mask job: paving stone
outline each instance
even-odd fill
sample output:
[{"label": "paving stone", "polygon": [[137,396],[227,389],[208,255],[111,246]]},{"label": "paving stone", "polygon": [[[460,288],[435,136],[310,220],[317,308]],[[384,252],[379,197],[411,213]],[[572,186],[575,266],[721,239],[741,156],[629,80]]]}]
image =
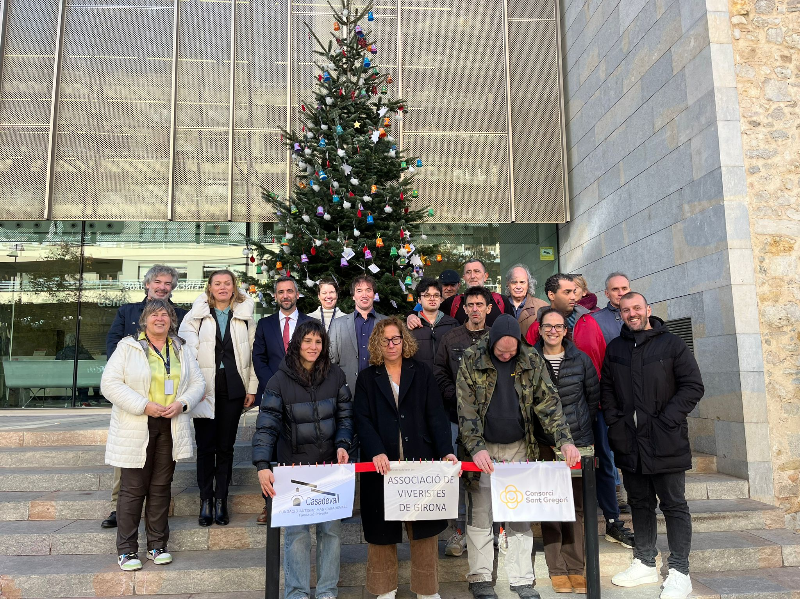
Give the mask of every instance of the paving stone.
[{"label": "paving stone", "polygon": [[800,566],[800,534],[784,529],[774,529],[770,530],[754,530],[748,532],[780,545],[782,548],[783,566],[788,567],[796,567]]},{"label": "paving stone", "polygon": [[[737,570],[744,565],[752,565],[761,568],[776,568],[782,566],[781,546],[773,542],[746,532],[707,532],[705,533],[693,533],[692,540],[692,548],[689,559],[691,572],[698,573],[719,572]],[[667,535],[659,535],[657,544],[661,554],[666,557],[668,553]]]}]

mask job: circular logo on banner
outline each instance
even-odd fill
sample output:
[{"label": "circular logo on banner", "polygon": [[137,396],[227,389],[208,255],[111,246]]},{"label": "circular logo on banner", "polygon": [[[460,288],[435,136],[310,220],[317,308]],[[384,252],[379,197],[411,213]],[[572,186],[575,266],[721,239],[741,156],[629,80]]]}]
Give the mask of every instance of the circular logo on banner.
[{"label": "circular logo on banner", "polygon": [[500,494],[500,500],[510,509],[514,509],[523,502],[524,496],[522,492],[512,484],[509,484]]}]

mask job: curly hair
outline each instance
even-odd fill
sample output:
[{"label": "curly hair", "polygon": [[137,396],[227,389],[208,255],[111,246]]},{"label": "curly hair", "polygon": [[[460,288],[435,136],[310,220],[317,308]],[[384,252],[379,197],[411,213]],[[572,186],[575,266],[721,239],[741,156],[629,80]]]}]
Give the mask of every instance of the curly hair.
[{"label": "curly hair", "polygon": [[381,341],[383,338],[386,327],[391,326],[397,327],[403,339],[402,345],[403,347],[402,358],[411,358],[416,354],[418,347],[417,342],[407,328],[403,320],[395,315],[375,323],[374,328],[369,340],[368,347],[370,355],[369,363],[372,365],[384,365],[384,360]]},{"label": "curly hair", "polygon": [[[308,385],[312,385],[325,379],[330,371],[331,363],[329,349],[329,337],[323,325],[314,318],[297,326],[287,348],[285,359],[287,368],[296,375],[300,381]],[[302,365],[300,352],[303,339],[309,335],[318,335],[322,341],[322,351],[315,361],[311,371],[306,370]]]},{"label": "curly hair", "polygon": [[165,299],[149,299],[145,304],[139,319],[139,332],[145,332],[146,328],[147,318],[151,315],[161,310],[166,311],[170,319],[170,325],[168,333],[170,337],[176,337],[179,324],[175,310],[171,303]]}]

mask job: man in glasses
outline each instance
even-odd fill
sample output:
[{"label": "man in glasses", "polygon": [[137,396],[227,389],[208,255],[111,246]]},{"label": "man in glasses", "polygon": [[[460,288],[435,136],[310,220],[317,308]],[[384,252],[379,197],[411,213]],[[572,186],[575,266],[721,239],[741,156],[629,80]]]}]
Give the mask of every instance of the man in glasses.
[{"label": "man in glasses", "polygon": [[[449,416],[453,443],[455,448],[459,430],[456,394],[456,379],[464,352],[478,342],[489,330],[486,319],[492,308],[492,295],[486,288],[479,286],[469,287],[464,295],[465,299],[464,307],[468,320],[462,325],[453,328],[441,338],[433,364],[433,371],[443,399],[445,409]],[[465,508],[463,504],[463,484],[460,490],[459,520],[455,524],[456,531],[448,541],[445,550],[446,555],[459,556],[466,550],[466,541],[463,515]],[[411,332],[416,335],[416,329]]]},{"label": "man in glasses", "polygon": [[418,349],[415,355],[416,359],[430,366],[433,364],[439,344],[444,335],[459,324],[455,319],[441,312],[439,308],[443,300],[443,286],[438,280],[426,277],[420,280],[416,288],[417,300],[422,308],[414,313],[420,318],[422,326],[411,331],[418,344]]}]

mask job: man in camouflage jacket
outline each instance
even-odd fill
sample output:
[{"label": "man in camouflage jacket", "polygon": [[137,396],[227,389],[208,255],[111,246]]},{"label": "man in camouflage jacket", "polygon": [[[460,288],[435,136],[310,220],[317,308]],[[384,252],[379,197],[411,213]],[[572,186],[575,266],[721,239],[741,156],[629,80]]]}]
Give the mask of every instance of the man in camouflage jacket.
[{"label": "man in camouflage jacket", "polygon": [[[467,452],[486,475],[493,473],[493,461],[513,461],[534,460],[538,459],[538,448],[534,436],[533,419],[538,418],[545,431],[552,434],[570,467],[581,459],[574,445],[569,427],[564,417],[557,391],[550,379],[542,358],[531,346],[521,340],[519,325],[512,315],[502,315],[497,318],[488,335],[464,353],[456,383],[460,434]],[[467,545],[470,568],[467,577],[474,598],[497,598],[491,583],[494,556],[493,545],[490,477],[484,476],[467,490]],[[510,588],[522,598],[537,598],[532,560],[533,538],[529,522],[507,523],[508,548],[505,561]]]}]

